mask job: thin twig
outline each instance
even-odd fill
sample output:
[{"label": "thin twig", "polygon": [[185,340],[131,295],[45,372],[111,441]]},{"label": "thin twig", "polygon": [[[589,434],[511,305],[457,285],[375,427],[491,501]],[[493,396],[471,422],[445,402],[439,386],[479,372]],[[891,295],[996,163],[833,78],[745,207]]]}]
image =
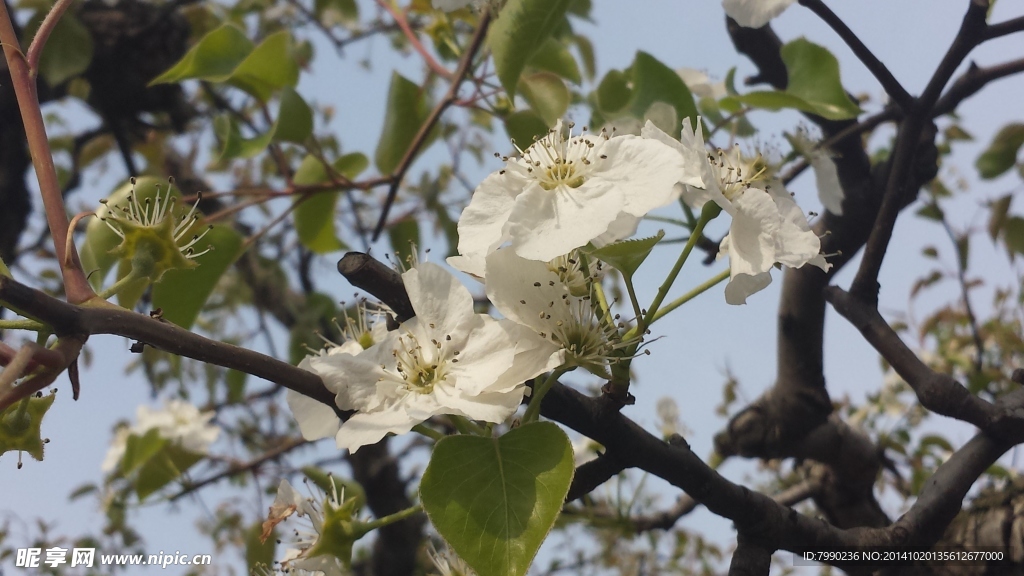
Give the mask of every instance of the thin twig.
[{"label": "thin twig", "polygon": [[40,56],[47,42],[50,35],[67,9],[76,0],[57,0],[53,6],[44,18],[32,40],[27,53],[27,61],[33,77],[38,74]]},{"label": "thin twig", "polygon": [[420,55],[430,70],[442,77],[453,82],[458,77],[458,73],[453,74],[437,61],[423,45],[409,24],[404,14],[387,0],[376,0],[377,4],[391,15],[395,22],[402,31],[413,47]]},{"label": "thin twig", "polygon": [[471,69],[473,60],[483,43],[491,18],[490,12],[485,11],[481,16],[478,27],[469,45],[465,51],[446,95],[434,108],[416,135],[399,164],[391,176],[392,182],[379,219],[372,235],[372,240],[376,241],[385,226],[390,209],[396,197],[402,181],[420,148],[425,144],[431,131],[440,119],[445,110],[456,101],[459,88]]},{"label": "thin twig", "polygon": [[279,446],[248,462],[237,463],[218,473],[198,481],[186,483],[181,491],[169,497],[169,501],[173,502],[208,485],[215,483],[223,479],[247,472],[254,472],[266,462],[277,459],[295,449],[308,444],[307,440],[300,438],[290,440]]}]

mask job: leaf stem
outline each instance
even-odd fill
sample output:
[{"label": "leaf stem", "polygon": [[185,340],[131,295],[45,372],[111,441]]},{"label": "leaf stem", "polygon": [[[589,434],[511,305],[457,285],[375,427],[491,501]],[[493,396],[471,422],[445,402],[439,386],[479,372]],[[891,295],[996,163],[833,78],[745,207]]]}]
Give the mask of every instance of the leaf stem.
[{"label": "leaf stem", "polygon": [[419,433],[436,441],[438,441],[445,438],[445,434],[431,428],[422,423],[415,425],[412,429],[412,431]]},{"label": "leaf stem", "polygon": [[652,324],[678,307],[706,291],[716,285],[729,278],[730,270],[727,269],[709,279],[685,294],[662,307],[651,319]]},{"label": "leaf stem", "polygon": [[540,413],[540,407],[544,397],[557,381],[567,370],[562,367],[551,372],[545,380],[539,385],[534,386],[532,397],[525,413],[520,424],[525,424],[538,420]]},{"label": "leaf stem", "polygon": [[626,338],[640,334],[651,324],[667,294],[693,249],[700,238],[706,225],[721,213],[721,207],[709,200],[704,205],[699,218],[682,252],[663,283],[659,288],[657,293],[642,321],[638,321],[638,325],[626,335]]},{"label": "leaf stem", "polygon": [[422,512],[422,505],[418,504],[372,521],[363,525],[367,532],[383,527],[396,522],[404,520],[418,513]]}]

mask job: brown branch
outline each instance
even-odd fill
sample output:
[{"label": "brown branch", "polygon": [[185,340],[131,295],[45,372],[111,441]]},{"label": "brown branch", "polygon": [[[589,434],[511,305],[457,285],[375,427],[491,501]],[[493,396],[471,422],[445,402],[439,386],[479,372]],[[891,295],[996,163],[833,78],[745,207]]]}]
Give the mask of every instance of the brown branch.
[{"label": "brown branch", "polygon": [[0,277],[0,299],[22,310],[52,327],[58,335],[114,334],[140,341],[162,350],[204,362],[238,370],[283,386],[333,407],[334,395],[324,385],[319,376],[258,352],[203,337],[177,326],[103,302],[88,306],[73,305],[51,297],[40,291],[32,289],[6,277]]},{"label": "brown branch", "polygon": [[942,91],[957,68],[971,50],[983,41],[986,28],[986,19],[988,4],[987,0],[972,0],[957,35],[920,96],[899,128],[892,156],[892,167],[880,209],[864,251],[861,263],[850,289],[852,295],[867,302],[876,303],[878,295],[878,276],[896,220],[908,191],[919,143]]},{"label": "brown branch", "polygon": [[80,303],[96,297],[82,269],[77,252],[69,239],[69,224],[53,159],[36,91],[35,77],[28,60],[22,51],[5,3],[0,3],[0,38],[17,98],[32,160],[35,169],[48,225],[69,301]]},{"label": "brown branch", "polygon": [[1016,435],[1024,432],[1024,420],[971,393],[950,376],[933,371],[910,350],[880,315],[875,307],[859,300],[837,287],[830,287],[826,293],[829,301],[837,311],[853,324],[870,344],[891,364],[893,368],[913,389],[922,405],[933,412],[969,423],[981,429],[1000,434]]},{"label": "brown branch", "polygon": [[391,15],[394,19],[396,24],[402,31],[405,36],[416,51],[423,59],[430,70],[444,78],[458,83],[459,73],[453,74],[437,61],[423,45],[414,31],[413,31],[403,13],[388,0],[376,0],[377,4]]},{"label": "brown branch", "polygon": [[[386,223],[388,214],[396,198],[400,186],[416,155],[426,142],[430,133],[448,107],[457,101],[459,88],[471,69],[473,60],[483,44],[491,17],[490,12],[484,11],[480,18],[478,27],[469,45],[463,54],[456,72],[452,78],[448,92],[434,108],[419,130],[396,168],[391,175],[391,185],[372,237],[373,242],[378,239]],[[381,0],[382,5],[387,3]]]},{"label": "brown branch", "polygon": [[936,104],[933,113],[933,118],[952,112],[964,100],[978,92],[990,82],[1024,72],[1024,57],[997,65],[986,67],[979,67],[972,64],[966,72],[954,82]]},{"label": "brown branch", "polygon": [[989,40],[1024,30],[1024,16],[1021,16],[999,23],[989,25],[984,36],[984,40]]},{"label": "brown branch", "polygon": [[397,321],[402,322],[415,316],[415,312],[404,286],[401,276],[392,269],[367,254],[356,252],[348,252],[337,264],[338,271],[354,286],[366,291],[386,304],[395,312]]}]

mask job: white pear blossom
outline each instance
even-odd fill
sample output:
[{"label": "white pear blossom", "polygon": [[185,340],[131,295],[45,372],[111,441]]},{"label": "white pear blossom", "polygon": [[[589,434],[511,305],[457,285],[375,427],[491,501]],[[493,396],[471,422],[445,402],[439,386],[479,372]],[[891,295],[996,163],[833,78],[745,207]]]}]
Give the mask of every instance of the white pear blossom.
[{"label": "white pear blossom", "polygon": [[804,131],[800,130],[790,139],[797,151],[804,156],[814,171],[818,196],[824,207],[830,212],[836,215],[843,215],[842,204],[844,198],[844,193],[839,180],[836,166],[826,150],[819,148],[813,140]]},{"label": "white pear blossom", "polygon": [[625,345],[618,338],[618,329],[609,318],[599,319],[589,293],[580,291],[579,271],[568,273],[562,271],[564,262],[574,260],[571,256],[543,262],[521,258],[512,249],[503,248],[488,256],[486,262],[486,286],[488,298],[505,317],[532,331],[565,351],[565,362],[569,365],[579,366],[599,375],[606,375],[608,365],[616,360],[615,351]]},{"label": "white pear blossom", "polygon": [[147,406],[139,406],[136,415],[136,424],[129,427],[120,427],[115,434],[115,438],[101,466],[104,472],[112,471],[124,455],[129,435],[141,436],[154,429],[158,431],[159,436],[176,444],[185,450],[197,454],[205,454],[210,444],[214,442],[219,434],[220,428],[209,423],[215,416],[214,412],[201,412],[193,405],[183,400],[173,399],[168,401],[162,410],[154,410]]},{"label": "white pear blossom", "polygon": [[676,183],[687,178],[679,156],[661,142],[629,135],[611,137],[607,132],[566,134],[560,120],[551,131],[515,158],[506,158],[505,168],[490,175],[478,187],[458,223],[460,256],[449,259],[449,265],[479,277],[484,273],[486,256],[508,241],[523,258],[547,261],[597,239],[601,242],[614,241],[635,230],[636,220],[653,210],[678,199]]},{"label": "white pear blossom", "polygon": [[[313,441],[336,436],[341,426],[342,422],[333,408],[292,390],[287,390],[286,400],[297,422],[304,440]],[[319,357],[337,354],[357,355],[365,349],[384,339],[387,333],[386,324],[378,319],[368,328],[366,324],[367,313],[362,306],[358,306],[355,321],[347,315],[341,331],[345,339],[341,344],[328,343],[327,347],[319,352]],[[316,356],[305,357],[297,367],[314,372],[311,362]]]},{"label": "white pear blossom", "polygon": [[341,426],[336,435],[337,447],[352,450],[377,442],[389,433],[402,434],[434,415],[452,414],[489,422],[502,422],[513,414],[521,403],[526,390],[524,382],[561,364],[564,357],[558,348],[506,319],[501,321],[474,312],[472,295],[452,275],[436,264],[422,263],[401,275],[416,315],[369,348],[355,355],[341,353],[312,357],[309,365],[336,395],[336,403],[341,409],[358,411]]},{"label": "white pear blossom", "polygon": [[727,95],[727,90],[724,82],[712,82],[708,74],[700,70],[689,68],[679,68],[676,71],[693,95],[699,98],[710,98],[718,101]]},{"label": "white pear blossom", "polygon": [[604,450],[604,446],[589,437],[581,436],[580,438],[572,442],[572,447],[574,458],[574,466],[578,467],[597,458],[600,453]]},{"label": "white pear blossom", "polygon": [[806,217],[779,182],[769,183],[766,174],[766,164],[760,156],[753,159],[744,159],[737,146],[728,151],[706,152],[700,122],[695,132],[688,119],[684,122],[680,143],[651,125],[645,126],[645,136],[674,145],[689,163],[697,152],[703,154],[701,187],[684,182],[683,199],[698,210],[708,201],[713,201],[732,217],[729,234],[722,240],[719,256],[728,255],[730,263],[730,281],[725,290],[726,299],[729,304],[743,304],[748,296],[768,286],[771,281],[770,271],[776,263],[795,268],[810,264],[827,271],[831,267],[820,253],[820,240],[809,227]]},{"label": "white pear blossom", "polygon": [[341,532],[340,523],[354,521],[355,504],[345,500],[343,493],[339,494],[336,488],[325,494],[317,488],[315,497],[305,497],[286,480],[282,479],[279,485],[275,502],[271,505],[267,519],[263,524],[262,539],[270,538],[276,526],[294,515],[305,520],[303,527],[294,529],[283,558],[278,562],[283,572],[289,574],[307,574],[321,576],[343,576],[349,573],[344,563],[350,560],[352,542],[331,540],[332,535]]},{"label": "white pear blossom", "polygon": [[728,16],[732,18],[741,26],[751,28],[760,28],[779,15],[797,0],[723,0],[722,4]]}]

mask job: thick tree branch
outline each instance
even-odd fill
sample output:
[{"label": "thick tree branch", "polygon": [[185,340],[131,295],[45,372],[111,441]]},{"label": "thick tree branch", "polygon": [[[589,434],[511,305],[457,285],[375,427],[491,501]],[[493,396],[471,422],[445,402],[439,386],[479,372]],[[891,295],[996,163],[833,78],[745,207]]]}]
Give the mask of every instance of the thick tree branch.
[{"label": "thick tree branch", "polygon": [[966,72],[953,82],[947,91],[936,103],[933,112],[933,118],[953,112],[962,101],[974,95],[988,84],[993,81],[1024,72],[1024,57],[996,65],[985,67],[979,67],[972,64]]},{"label": "thick tree branch", "polygon": [[873,306],[859,301],[838,287],[830,287],[826,293],[829,301],[837,311],[853,324],[870,344],[892,365],[894,369],[911,387],[924,407],[934,412],[972,424],[980,429],[1013,436],[1024,433],[1024,420],[1012,414],[1006,414],[996,406],[973,394],[950,376],[933,371],[919,359],[915,353],[906,346]]}]

